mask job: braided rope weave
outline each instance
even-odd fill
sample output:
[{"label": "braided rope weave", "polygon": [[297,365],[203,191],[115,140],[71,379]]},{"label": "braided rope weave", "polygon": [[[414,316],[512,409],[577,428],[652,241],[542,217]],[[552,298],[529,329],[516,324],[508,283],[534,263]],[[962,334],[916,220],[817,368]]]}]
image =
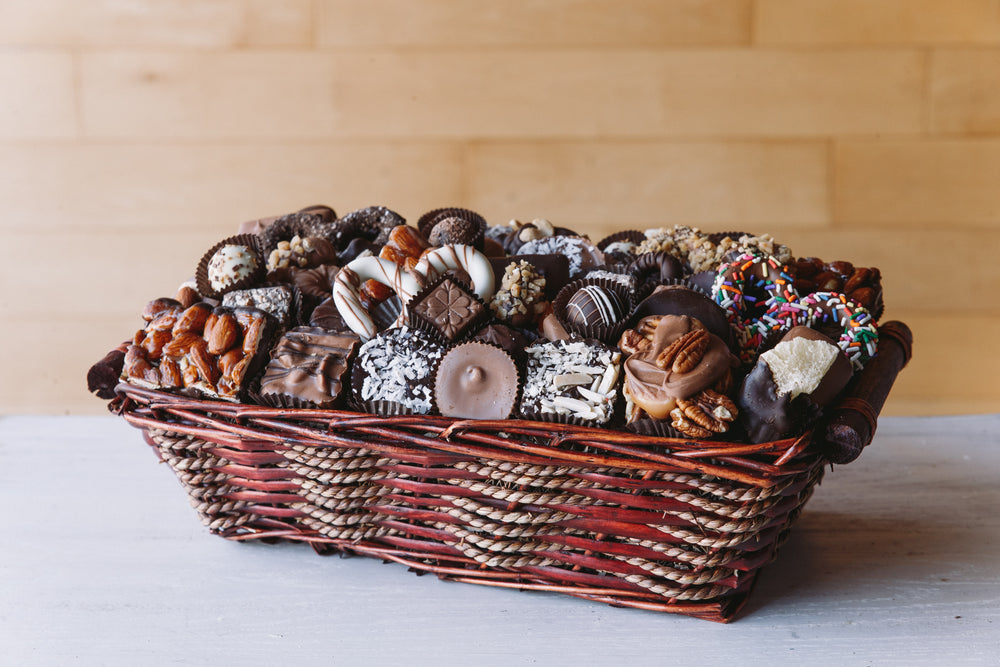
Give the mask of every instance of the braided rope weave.
[{"label": "braided rope weave", "polygon": [[620,432],[526,422],[466,422],[430,417],[379,418],[351,412],[275,409],[190,399],[122,385],[118,409],[129,422],[145,431],[148,442],[175,472],[204,524],[213,532],[234,540],[288,539],[308,542],[321,552],[332,550],[378,557],[452,580],[525,589],[555,591],[608,603],[727,621],[744,601],[759,570],[771,559],[823,471],[823,459],[808,449],[808,437],[754,446],[706,441],[656,439]]}]

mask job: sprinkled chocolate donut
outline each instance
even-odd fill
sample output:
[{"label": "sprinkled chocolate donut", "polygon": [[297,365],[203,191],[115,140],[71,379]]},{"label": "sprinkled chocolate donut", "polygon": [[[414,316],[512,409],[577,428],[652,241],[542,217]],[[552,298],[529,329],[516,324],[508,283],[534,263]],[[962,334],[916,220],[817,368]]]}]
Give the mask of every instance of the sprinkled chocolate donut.
[{"label": "sprinkled chocolate donut", "polygon": [[836,338],[838,347],[847,355],[855,369],[861,369],[877,352],[878,332],[874,319],[867,309],[853,302],[843,294],[832,292],[815,292],[802,298],[800,302],[807,313],[807,326],[822,332],[831,332],[830,338]]}]

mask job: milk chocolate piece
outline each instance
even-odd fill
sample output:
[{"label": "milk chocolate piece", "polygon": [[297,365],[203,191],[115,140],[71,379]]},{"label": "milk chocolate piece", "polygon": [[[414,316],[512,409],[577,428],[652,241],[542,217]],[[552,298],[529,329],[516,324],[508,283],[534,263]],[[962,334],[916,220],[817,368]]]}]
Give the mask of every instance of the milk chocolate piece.
[{"label": "milk chocolate piece", "polygon": [[451,342],[457,340],[489,316],[487,308],[468,288],[447,276],[416,295],[408,305],[411,324],[419,328],[432,332],[446,341]]},{"label": "milk chocolate piece", "polygon": [[261,381],[260,396],[266,399],[291,399],[292,404],[299,402],[321,408],[333,407],[341,402],[344,392],[344,379],[361,338],[352,333],[338,334],[312,327],[298,327],[285,333],[272,354]]},{"label": "milk chocolate piece", "polygon": [[451,348],[443,357],[436,373],[434,388],[434,398],[437,409],[444,416],[474,419],[505,419],[510,416],[517,399],[519,379],[517,368],[511,357],[501,348],[482,342],[467,342]]},{"label": "milk chocolate piece", "polygon": [[739,359],[732,354],[724,341],[717,336],[709,333],[707,343],[692,368],[680,368],[678,364],[664,365],[661,356],[671,345],[687,334],[701,328],[701,324],[689,316],[667,315],[659,321],[654,331],[651,344],[628,358],[624,365],[626,375],[625,386],[632,401],[653,419],[665,419],[677,405],[677,400],[689,398],[727,378],[733,369],[739,365]]},{"label": "milk chocolate piece", "polygon": [[720,338],[732,349],[734,342],[734,336],[725,311],[708,296],[684,286],[678,285],[666,285],[657,287],[655,291],[635,308],[629,321],[633,324],[645,317],[655,315],[685,315],[698,320],[714,335]]}]

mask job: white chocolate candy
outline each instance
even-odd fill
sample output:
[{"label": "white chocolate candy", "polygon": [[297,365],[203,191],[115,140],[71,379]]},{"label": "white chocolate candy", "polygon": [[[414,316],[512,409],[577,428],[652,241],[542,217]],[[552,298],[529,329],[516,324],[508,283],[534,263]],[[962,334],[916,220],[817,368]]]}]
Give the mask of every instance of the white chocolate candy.
[{"label": "white chocolate candy", "polygon": [[373,256],[358,257],[341,269],[333,281],[332,295],[337,308],[348,327],[366,341],[371,338],[378,332],[374,322],[360,301],[360,288],[367,280],[372,279],[394,290],[404,304],[418,291],[420,284],[414,274],[403,270],[400,266],[390,260]]},{"label": "white chocolate candy", "polygon": [[360,302],[360,289],[367,280],[372,279],[394,290],[405,306],[418,290],[429,281],[448,270],[460,269],[468,273],[473,282],[473,289],[480,298],[487,300],[492,296],[494,289],[494,276],[491,264],[484,254],[467,245],[451,245],[438,248],[425,254],[410,272],[390,260],[373,256],[358,257],[340,270],[333,281],[333,298],[338,310],[348,327],[366,341],[378,333],[374,322]]},{"label": "white chocolate candy", "polygon": [[494,275],[492,267],[487,257],[471,246],[458,244],[444,246],[435,249],[425,254],[414,267],[414,271],[428,280],[432,280],[437,276],[449,270],[458,269],[464,270],[469,275],[473,282],[473,289],[480,298],[487,302],[494,294]]}]

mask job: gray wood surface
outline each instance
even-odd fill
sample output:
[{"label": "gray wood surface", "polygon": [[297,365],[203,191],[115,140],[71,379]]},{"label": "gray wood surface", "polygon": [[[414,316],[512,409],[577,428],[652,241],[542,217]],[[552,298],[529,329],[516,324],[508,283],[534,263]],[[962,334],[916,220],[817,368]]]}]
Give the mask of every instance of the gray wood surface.
[{"label": "gray wood surface", "polygon": [[613,608],[567,597],[445,582],[371,559],[316,556],[306,545],[235,544],[207,533],[169,469],[158,463],[138,432],[114,417],[0,417],[0,664],[307,664],[486,665],[531,664],[834,665],[1000,664],[1000,415],[933,418],[883,418],[874,444],[855,463],[833,469],[816,492],[777,559],[763,574],[744,615],[729,626],[667,614]]}]

